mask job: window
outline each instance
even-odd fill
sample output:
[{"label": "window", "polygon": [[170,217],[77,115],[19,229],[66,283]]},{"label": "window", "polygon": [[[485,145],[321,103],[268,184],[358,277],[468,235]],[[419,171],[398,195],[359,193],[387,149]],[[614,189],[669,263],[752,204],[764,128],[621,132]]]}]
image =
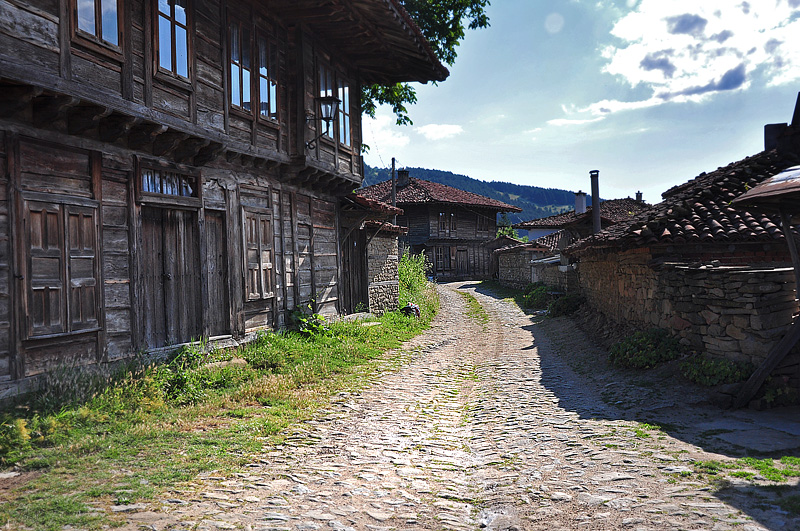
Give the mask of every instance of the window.
[{"label": "window", "polygon": [[230,104],[248,112],[252,112],[251,89],[251,74],[252,70],[251,59],[251,48],[252,44],[250,31],[248,27],[238,21],[232,21],[230,25],[230,57],[231,61],[230,82]]},{"label": "window", "polygon": [[274,41],[270,41],[265,35],[259,35],[258,42],[258,58],[259,62],[258,81],[259,113],[261,117],[276,120],[278,119],[278,84],[276,72],[276,68],[277,61],[275,56],[277,47]]},{"label": "window", "polygon": [[188,15],[188,0],[158,0],[158,22],[156,26],[157,30],[158,56],[158,65],[160,69],[184,78],[189,79],[189,48]]},{"label": "window", "polygon": [[258,109],[258,116],[270,120],[278,120],[278,88],[276,58],[277,44],[262,31],[248,23],[232,17],[229,27],[230,47],[230,105],[239,110],[251,115]]},{"label": "window", "polygon": [[[333,127],[329,127],[323,134],[330,139],[338,141],[341,146],[352,146],[351,125],[351,110],[350,89],[348,81],[338,72],[325,63],[320,60],[318,68],[318,75],[319,97],[325,97],[336,96],[340,101],[337,113],[333,123]],[[321,112],[318,108],[316,112]]]},{"label": "window", "polygon": [[160,169],[143,168],[141,172],[141,192],[147,194],[154,194],[183,197],[198,197],[197,177]]},{"label": "window", "polygon": [[271,215],[245,210],[244,215],[245,228],[246,292],[247,301],[251,301],[270,298],[274,296],[273,290],[272,267],[272,243]]},{"label": "window", "polygon": [[447,271],[451,269],[450,251],[451,250],[447,247],[436,246],[435,249],[435,253],[436,271]]},{"label": "window", "polygon": [[489,219],[487,215],[479,212],[477,215],[477,222],[476,224],[478,232],[488,232],[489,228]]},{"label": "window", "polygon": [[119,46],[119,15],[118,0],[76,0],[76,11],[77,31],[84,36],[114,46]]},{"label": "window", "polygon": [[83,331],[98,328],[97,291],[97,207],[52,202],[24,201],[23,214],[25,223],[26,265],[25,286],[27,309],[26,337],[30,339]]},{"label": "window", "polygon": [[439,221],[438,225],[440,234],[446,234],[451,235],[456,231],[457,227],[456,212],[439,212]]},{"label": "window", "polygon": [[[319,68],[319,97],[328,97],[333,96],[333,72],[331,68],[324,64],[320,63]],[[334,133],[328,125],[324,135],[331,139],[334,139]],[[321,116],[321,111],[317,108],[318,116]],[[321,127],[321,120],[320,125]]]},{"label": "window", "polygon": [[350,114],[350,108],[349,87],[347,82],[339,78],[338,85],[338,98],[340,99],[338,120],[339,134],[339,142],[344,145],[351,146]]}]

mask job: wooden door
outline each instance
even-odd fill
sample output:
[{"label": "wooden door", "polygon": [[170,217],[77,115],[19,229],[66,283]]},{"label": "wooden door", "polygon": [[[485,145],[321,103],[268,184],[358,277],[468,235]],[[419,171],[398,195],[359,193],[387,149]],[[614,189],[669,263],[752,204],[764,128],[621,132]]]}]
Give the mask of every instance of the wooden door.
[{"label": "wooden door", "polygon": [[201,337],[200,268],[196,215],[195,211],[171,210],[158,208],[142,207],[143,292],[143,344],[147,349],[188,342]]},{"label": "wooden door", "polygon": [[343,243],[342,262],[342,285],[341,289],[342,299],[342,314],[348,314],[353,313],[357,310],[366,310],[368,306],[366,235],[364,230],[356,230],[351,233]]},{"label": "wooden door", "polygon": [[208,333],[211,337],[230,334],[230,314],[228,280],[228,268],[224,212],[206,211],[205,220],[205,231],[207,242],[206,260],[207,264],[207,287],[208,297],[207,320]]},{"label": "wooden door", "polygon": [[465,249],[458,249],[456,259],[456,266],[457,274],[462,276],[468,274],[468,251]]}]

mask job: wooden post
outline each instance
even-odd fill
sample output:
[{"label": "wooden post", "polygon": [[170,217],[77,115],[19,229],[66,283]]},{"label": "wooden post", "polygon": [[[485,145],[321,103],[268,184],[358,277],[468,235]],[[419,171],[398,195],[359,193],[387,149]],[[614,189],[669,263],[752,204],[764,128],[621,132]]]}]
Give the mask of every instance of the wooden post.
[{"label": "wooden post", "polygon": [[[734,409],[744,407],[756,394],[766,379],[797,343],[800,339],[800,319],[795,319],[782,339],[774,346],[761,366],[754,372],[741,389],[733,404]],[[795,277],[795,298],[797,301],[797,291],[800,287],[800,258],[791,228],[790,217],[782,206],[779,210],[783,233],[789,247],[790,253],[792,259]]]}]

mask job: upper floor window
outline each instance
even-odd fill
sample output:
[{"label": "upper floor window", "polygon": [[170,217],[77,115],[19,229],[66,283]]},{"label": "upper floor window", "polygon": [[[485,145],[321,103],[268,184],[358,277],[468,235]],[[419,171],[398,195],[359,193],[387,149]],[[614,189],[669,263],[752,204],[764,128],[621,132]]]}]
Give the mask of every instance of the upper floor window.
[{"label": "upper floor window", "polygon": [[230,25],[230,101],[231,105],[238,107],[248,112],[252,111],[251,89],[252,85],[251,75],[252,71],[251,56],[251,49],[252,43],[250,29],[239,21],[232,21]]},{"label": "upper floor window", "polygon": [[489,228],[489,217],[485,214],[479,212],[477,215],[477,232],[488,232]]},{"label": "upper floor window", "polygon": [[189,79],[189,41],[188,0],[158,0],[158,21],[157,25],[158,63],[159,68],[184,78]]},{"label": "upper floor window", "polygon": [[230,105],[251,115],[258,109],[257,114],[264,119],[278,120],[278,82],[276,72],[276,44],[262,31],[253,27],[252,23],[244,22],[232,18],[229,27],[230,49]]},{"label": "upper floor window", "polygon": [[450,234],[454,233],[457,229],[457,217],[455,212],[440,212],[438,226],[440,234]]},{"label": "upper floor window", "polygon": [[95,40],[114,46],[119,46],[119,17],[118,0],[76,0],[77,28],[81,33]]},{"label": "upper floor window", "polygon": [[260,105],[258,110],[261,117],[278,120],[278,82],[276,72],[276,44],[261,33],[258,38],[258,58],[259,62],[258,81],[258,85],[259,89],[258,94]]},{"label": "upper floor window", "polygon": [[349,87],[347,81],[340,79],[338,81],[338,98],[340,98],[338,123],[339,131],[339,142],[344,145],[351,146],[350,112],[350,106]]},{"label": "upper floor window", "polygon": [[340,100],[338,111],[338,115],[335,120],[333,127],[325,131],[323,134],[332,140],[338,140],[340,145],[351,146],[352,142],[351,131],[350,89],[348,81],[339,73],[323,62],[319,62],[318,75],[319,97],[326,97],[335,96]]}]

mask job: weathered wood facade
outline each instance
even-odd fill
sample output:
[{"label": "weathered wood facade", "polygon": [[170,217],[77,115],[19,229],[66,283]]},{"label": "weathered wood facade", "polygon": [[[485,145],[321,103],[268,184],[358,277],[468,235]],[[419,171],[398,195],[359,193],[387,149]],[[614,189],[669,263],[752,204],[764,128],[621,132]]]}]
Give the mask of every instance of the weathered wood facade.
[{"label": "weathered wood facade", "polygon": [[[365,83],[441,80],[448,76],[400,5],[393,0],[277,0],[268,2],[193,0],[0,0],[0,305],[0,386],[10,388],[54,364],[107,362],[205,337],[243,338],[256,330],[283,326],[288,311],[307,304],[328,315],[342,310],[339,287],[342,282],[339,199],[361,183],[360,87]],[[342,102],[328,127],[320,118],[320,96],[336,96]]]},{"label": "weathered wood facade", "polygon": [[[496,244],[497,212],[521,212],[519,208],[496,200],[436,183],[403,176],[397,182],[396,203],[405,213],[397,219],[398,225],[408,228],[408,233],[400,237],[401,246],[410,248],[413,253],[424,252],[432,264],[434,273],[439,280],[478,279],[492,278],[498,268],[491,253],[501,245]],[[372,199],[387,202],[391,200],[391,181],[385,181],[357,191],[359,195]]]}]

